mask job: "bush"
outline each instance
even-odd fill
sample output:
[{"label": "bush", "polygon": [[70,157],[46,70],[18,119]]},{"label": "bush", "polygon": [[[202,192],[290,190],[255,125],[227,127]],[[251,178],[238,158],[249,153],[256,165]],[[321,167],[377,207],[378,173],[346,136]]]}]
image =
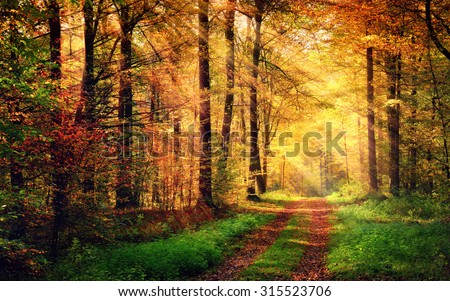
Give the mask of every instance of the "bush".
[{"label": "bush", "polygon": [[10,241],[0,238],[0,281],[9,280],[31,280],[37,278],[43,274],[46,261],[43,255],[43,252],[26,246],[23,242],[15,240],[14,241]]},{"label": "bush", "polygon": [[367,192],[362,183],[358,182],[350,182],[352,183],[347,183],[341,186],[338,192],[335,192],[328,197],[328,200],[333,203],[339,203],[337,202],[343,203],[349,203],[364,199],[366,197],[367,193]]}]

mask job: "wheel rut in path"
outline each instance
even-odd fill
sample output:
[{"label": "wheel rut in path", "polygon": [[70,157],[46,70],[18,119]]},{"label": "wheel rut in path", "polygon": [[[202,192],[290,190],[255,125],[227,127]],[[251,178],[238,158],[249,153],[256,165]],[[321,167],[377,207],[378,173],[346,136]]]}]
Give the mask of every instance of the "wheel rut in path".
[{"label": "wheel rut in path", "polygon": [[292,215],[296,212],[296,208],[300,205],[301,201],[296,201],[294,202],[289,202],[284,210],[278,213],[275,220],[257,230],[246,239],[246,243],[244,247],[223,262],[214,272],[203,275],[198,278],[198,280],[215,281],[223,281],[234,280],[239,274],[242,271],[252,264],[257,257],[264,252],[267,248],[273,244],[279,235],[286,227]]},{"label": "wheel rut in path", "polygon": [[329,214],[333,211],[333,207],[328,204],[325,199],[319,199],[317,200],[308,200],[305,207],[310,213],[310,219],[309,234],[306,246],[302,257],[300,261],[298,269],[294,274],[292,278],[297,281],[309,281],[313,280],[322,281],[331,279],[331,275],[326,265],[326,258],[328,251],[329,232],[331,228],[328,218]]}]

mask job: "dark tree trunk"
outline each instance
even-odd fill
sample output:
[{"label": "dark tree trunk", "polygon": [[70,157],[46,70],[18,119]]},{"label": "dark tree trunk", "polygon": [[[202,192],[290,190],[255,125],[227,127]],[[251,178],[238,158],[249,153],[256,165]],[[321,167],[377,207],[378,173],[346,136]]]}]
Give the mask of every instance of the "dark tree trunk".
[{"label": "dark tree trunk", "polygon": [[96,33],[95,28],[94,13],[93,0],[86,0],[83,7],[84,21],[84,38],[85,60],[84,71],[83,75],[81,96],[82,98],[82,102],[85,106],[85,115],[87,123],[91,123],[95,121],[95,98],[94,100],[95,95],[94,91],[95,87],[94,68],[94,45]]},{"label": "dark tree trunk", "polygon": [[[416,140],[414,137],[411,141],[411,146],[409,150],[409,165],[410,172],[409,185],[411,190],[415,190],[417,187],[417,156],[418,150]],[[411,113],[411,128],[413,133],[417,132],[416,131],[417,116],[417,112],[416,107],[417,107],[417,103],[414,98],[416,97],[417,92],[415,88],[414,88],[411,94],[413,101],[412,105],[413,107]],[[414,78],[415,80],[414,81],[416,82],[416,78]]]},{"label": "dark tree trunk", "polygon": [[199,37],[198,41],[199,45],[199,80],[200,104],[199,119],[202,150],[200,160],[199,189],[199,202],[205,202],[209,207],[214,207],[212,196],[212,169],[211,146],[211,125],[210,102],[210,73],[209,50],[209,19],[208,15],[209,9],[209,0],[198,0],[199,11],[198,15],[199,25]]},{"label": "dark tree trunk", "polygon": [[234,100],[235,74],[235,35],[234,31],[235,15],[235,10],[236,0],[228,0],[227,3],[228,6],[225,15],[226,22],[225,27],[225,35],[227,47],[226,62],[227,87],[222,128],[222,142],[223,154],[225,161],[229,155],[230,143],[230,135]]},{"label": "dark tree trunk", "polygon": [[[95,87],[96,85],[94,75],[94,45],[96,33],[95,30],[94,13],[93,0],[85,0],[83,7],[84,21],[84,37],[85,59],[81,93],[82,104],[84,104],[84,114],[77,112],[79,119],[83,119],[84,116],[87,124],[87,129],[92,130],[93,123],[96,121],[95,110],[96,105],[95,102]],[[89,170],[85,172],[84,176],[83,189],[85,193],[89,193],[95,190],[94,176],[95,176],[94,166],[89,166]],[[79,115],[85,115],[82,117]]]},{"label": "dark tree trunk", "polygon": [[368,150],[369,180],[370,188],[373,192],[378,190],[376,153],[375,128],[374,130],[375,123],[374,100],[374,87],[373,83],[374,79],[374,71],[373,52],[373,48],[371,47],[367,49],[366,58],[367,56],[367,92],[368,112],[367,116],[368,124]]},{"label": "dark tree trunk", "polygon": [[378,126],[377,133],[377,138],[379,142],[378,147],[378,156],[377,165],[378,183],[378,187],[381,187],[383,184],[383,176],[385,173],[385,166],[384,161],[385,163],[383,152],[383,147],[381,143],[384,139],[383,138],[384,133],[383,128],[384,130],[384,124],[382,119],[380,115],[377,121]]},{"label": "dark tree trunk", "polygon": [[67,216],[66,211],[68,203],[67,194],[66,190],[68,182],[68,175],[60,173],[55,177],[53,179],[53,184],[55,188],[54,195],[53,203],[54,217],[54,223],[52,236],[51,249],[51,256],[57,256],[59,248],[60,232],[64,225],[66,221]]},{"label": "dark tree trunk", "polygon": [[121,42],[120,81],[119,96],[118,117],[120,124],[120,129],[122,141],[122,152],[119,157],[119,165],[118,178],[116,190],[116,208],[122,208],[139,207],[138,199],[134,197],[133,190],[132,155],[132,112],[133,102],[131,73],[132,63],[132,33],[133,29],[131,25],[130,14],[128,6],[122,6],[119,13],[121,32]]},{"label": "dark tree trunk", "polygon": [[389,165],[390,187],[390,191],[395,195],[399,195],[400,181],[400,154],[399,150],[400,140],[399,132],[400,126],[400,106],[399,102],[400,92],[400,59],[399,55],[390,55],[387,60],[388,93],[388,99],[391,103],[388,104],[387,112],[388,114],[388,127],[390,151],[389,154]]},{"label": "dark tree trunk", "polygon": [[256,186],[259,192],[263,192],[266,190],[261,168],[260,155],[258,140],[259,133],[258,124],[258,92],[257,88],[258,74],[259,74],[258,69],[260,60],[261,48],[261,29],[263,6],[264,2],[260,0],[256,0],[256,7],[257,11],[255,15],[255,37],[252,56],[253,65],[252,74],[252,79],[253,81],[250,88],[250,163],[249,169],[250,177],[248,189],[248,195],[251,196],[256,194]]},{"label": "dark tree trunk", "polygon": [[[50,62],[52,63],[51,70],[51,78],[57,81],[61,79],[62,74],[61,69],[61,29],[60,12],[60,8],[59,4],[57,0],[51,0],[48,8],[50,15],[49,19],[50,39]],[[56,84],[59,85],[59,83]]]},{"label": "dark tree trunk", "polygon": [[261,193],[265,193],[267,189],[268,175],[268,156],[270,156],[270,148],[271,136],[269,118],[270,120],[270,112],[269,112],[265,114],[264,129],[264,153],[262,165],[262,170],[264,185],[264,191],[261,191]]},{"label": "dark tree trunk", "polygon": [[[59,240],[60,232],[66,220],[67,194],[68,175],[65,173],[58,170],[59,168],[56,163],[52,175],[53,199],[54,220],[51,247],[51,256],[58,256]],[[55,82],[58,89],[62,75],[61,70],[61,31],[60,8],[58,1],[54,0],[49,3],[48,9],[50,14],[49,20],[50,36],[50,62],[52,63],[51,72],[51,77]],[[55,163],[62,159],[57,156],[59,145],[57,140],[51,143],[52,152],[53,150],[52,158]],[[54,119],[57,124],[60,124],[60,118],[58,110],[55,113]],[[59,89],[55,92],[59,94]]]},{"label": "dark tree trunk", "polygon": [[15,201],[13,205],[17,216],[16,220],[14,220],[12,225],[8,239],[12,240],[15,239],[21,239],[25,236],[26,232],[25,207],[23,198],[20,192],[24,187],[24,179],[21,164],[17,163],[15,158],[11,155],[10,162],[10,178],[12,190],[13,194],[14,192]]},{"label": "dark tree trunk", "polygon": [[[24,187],[25,185],[22,166],[12,153],[9,162],[9,170],[11,187],[11,191],[14,193],[15,201],[13,205],[17,216],[16,220],[13,220],[9,236],[9,240],[16,239],[20,239],[24,238],[26,231],[25,208],[24,200],[20,192]],[[21,126],[22,122],[19,118],[15,118],[16,112],[20,110],[16,106],[13,110],[12,106],[9,112],[12,123],[17,126]],[[18,34],[17,28],[13,25],[12,26],[11,45],[17,44],[16,37]],[[17,61],[18,56],[14,50],[12,50],[10,56],[11,61]],[[14,145],[14,140],[10,141],[11,145]],[[13,8],[18,8],[15,4]]]},{"label": "dark tree trunk", "polygon": [[[417,147],[413,141],[414,145],[410,148],[409,156],[410,154],[410,160],[409,158],[410,164],[410,179],[409,183],[410,187],[411,190],[415,190],[417,187],[417,151],[418,151]],[[415,116],[416,112],[414,109],[413,114],[413,116]],[[415,117],[412,117],[413,118],[415,119]]]}]

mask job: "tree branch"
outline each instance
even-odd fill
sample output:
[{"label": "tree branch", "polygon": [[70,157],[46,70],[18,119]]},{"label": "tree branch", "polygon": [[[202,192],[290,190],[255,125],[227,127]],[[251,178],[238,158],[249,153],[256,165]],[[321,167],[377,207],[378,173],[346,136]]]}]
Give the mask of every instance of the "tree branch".
[{"label": "tree branch", "polygon": [[450,50],[446,49],[437,36],[432,23],[431,6],[431,0],[426,0],[425,4],[426,14],[426,23],[430,37],[433,42],[439,51],[449,60],[450,60]]}]

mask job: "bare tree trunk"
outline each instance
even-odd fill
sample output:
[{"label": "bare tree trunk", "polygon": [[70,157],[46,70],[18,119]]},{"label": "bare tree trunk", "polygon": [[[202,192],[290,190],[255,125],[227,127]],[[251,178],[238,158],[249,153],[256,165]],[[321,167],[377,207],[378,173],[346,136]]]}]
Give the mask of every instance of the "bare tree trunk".
[{"label": "bare tree trunk", "polygon": [[258,123],[258,95],[257,84],[259,72],[258,72],[261,50],[261,30],[263,2],[262,0],[255,0],[257,12],[255,14],[255,36],[253,52],[252,56],[253,62],[252,77],[253,81],[250,88],[250,157],[250,167],[249,165],[250,179],[248,189],[248,195],[251,196],[256,194],[255,183],[259,192],[263,192],[266,190],[262,173],[260,159],[260,153],[258,139],[259,134]]},{"label": "bare tree trunk", "polygon": [[[411,146],[409,150],[409,164],[410,174],[409,185],[411,190],[415,190],[417,187],[417,156],[418,150],[416,140],[415,138],[411,138]],[[412,131],[414,134],[416,130],[417,114],[417,110],[416,109],[417,103],[415,99],[417,92],[415,88],[412,91],[411,95],[413,99],[411,115]],[[416,82],[416,78],[414,78],[414,82]]]},{"label": "bare tree trunk", "polygon": [[[65,213],[67,205],[67,197],[66,193],[68,181],[68,175],[59,171],[55,164],[55,169],[52,174],[52,185],[54,190],[53,197],[54,220],[51,244],[51,256],[57,256],[58,252],[60,231],[66,219]],[[51,77],[56,83],[58,90],[62,75],[61,68],[61,31],[60,8],[59,4],[57,0],[51,0],[48,7],[50,16],[49,18],[50,38],[50,62],[53,64],[51,70]],[[59,148],[58,141],[53,141],[51,145],[52,150],[55,151]],[[58,116],[54,116],[56,123],[60,123],[59,111],[54,113]],[[54,161],[60,160],[54,155],[52,155]]]},{"label": "bare tree trunk", "polygon": [[[22,166],[17,160],[13,153],[11,155],[9,161],[9,173],[10,177],[11,189],[15,197],[14,208],[13,208],[17,214],[17,218],[13,220],[9,236],[8,238],[11,240],[16,239],[20,239],[24,237],[26,233],[25,206],[23,197],[19,192],[25,187],[24,177],[23,173]],[[11,107],[9,112],[12,123],[17,126],[21,126],[22,121],[14,116],[19,109],[17,106],[13,110]],[[16,41],[15,34],[18,34],[17,29],[14,25],[10,25],[14,34],[11,37],[11,45],[15,45]],[[16,61],[18,57],[14,49],[13,51],[12,49],[10,57],[11,61]],[[11,145],[14,145],[14,140],[10,141]]]},{"label": "bare tree trunk", "polygon": [[15,201],[13,205],[14,209],[17,213],[17,218],[13,222],[8,239],[11,240],[16,239],[20,239],[24,237],[26,233],[25,208],[24,200],[20,192],[24,187],[25,184],[21,164],[17,163],[15,158],[12,155],[10,158],[10,179],[12,191],[14,194]]},{"label": "bare tree trunk", "polygon": [[400,139],[399,135],[400,121],[400,106],[399,102],[400,90],[400,59],[399,55],[390,55],[387,60],[388,92],[388,100],[389,102],[387,111],[388,115],[388,128],[390,149],[389,156],[390,191],[395,195],[399,195],[400,181],[400,156],[399,147]]},{"label": "bare tree trunk", "polygon": [[270,147],[271,137],[269,120],[270,116],[270,113],[266,114],[265,113],[264,130],[264,139],[263,143],[264,147],[264,154],[263,159],[262,170],[264,185],[265,190],[263,191],[259,191],[262,193],[266,192],[267,188],[268,176],[268,157],[270,154]]},{"label": "bare tree trunk", "polygon": [[199,202],[205,202],[209,207],[214,207],[212,196],[212,169],[211,146],[211,125],[210,102],[210,75],[209,52],[209,19],[208,15],[209,9],[209,0],[198,0],[199,11],[198,15],[199,25],[199,79],[200,101],[200,110],[199,114],[202,151],[200,159],[199,190]]},{"label": "bare tree trunk", "polygon": [[[82,104],[84,104],[84,114],[77,112],[77,120],[79,123],[84,116],[86,121],[88,130],[92,130],[93,123],[95,122],[95,91],[94,91],[96,83],[94,77],[94,45],[96,33],[95,30],[94,11],[93,0],[85,0],[83,7],[84,21],[84,38],[85,60],[84,70],[82,84],[81,94]],[[85,193],[89,193],[94,191],[95,187],[94,179],[95,175],[95,167],[91,163],[84,175],[83,188]],[[83,117],[79,115],[84,115]]]},{"label": "bare tree trunk", "polygon": [[236,0],[228,0],[227,3],[228,6],[225,15],[226,22],[225,35],[227,47],[226,62],[227,88],[222,128],[222,140],[223,155],[226,161],[229,154],[230,144],[230,135],[234,100],[235,74],[235,35],[234,31],[235,15],[235,10]]},{"label": "bare tree trunk", "polygon": [[363,132],[361,124],[361,120],[359,116],[358,115],[357,124],[358,129],[359,155],[360,177],[360,179],[362,182],[366,182],[366,172],[364,156],[363,136]]},{"label": "bare tree trunk", "polygon": [[385,174],[385,170],[383,149],[381,143],[382,140],[383,142],[383,134],[384,125],[381,116],[379,116],[377,120],[378,127],[377,132],[377,138],[379,142],[378,149],[377,153],[378,153],[377,167],[378,181],[378,187],[381,187],[383,184],[383,175]]},{"label": "bare tree trunk", "polygon": [[120,8],[119,19],[121,30],[121,44],[120,48],[121,52],[120,71],[120,84],[119,95],[118,118],[120,123],[119,128],[122,140],[122,152],[119,156],[119,167],[117,184],[116,189],[116,208],[139,207],[138,201],[133,194],[132,154],[132,113],[133,101],[131,76],[130,76],[132,65],[132,33],[133,29],[130,23],[129,7],[125,5]]},{"label": "bare tree trunk", "polygon": [[373,51],[372,47],[366,49],[367,65],[367,93],[368,111],[367,118],[368,122],[367,126],[368,132],[368,156],[369,174],[369,178],[370,190],[374,191],[378,191],[377,171],[376,152],[375,129],[374,130],[375,123],[374,100],[374,84],[373,86],[374,74]]}]

